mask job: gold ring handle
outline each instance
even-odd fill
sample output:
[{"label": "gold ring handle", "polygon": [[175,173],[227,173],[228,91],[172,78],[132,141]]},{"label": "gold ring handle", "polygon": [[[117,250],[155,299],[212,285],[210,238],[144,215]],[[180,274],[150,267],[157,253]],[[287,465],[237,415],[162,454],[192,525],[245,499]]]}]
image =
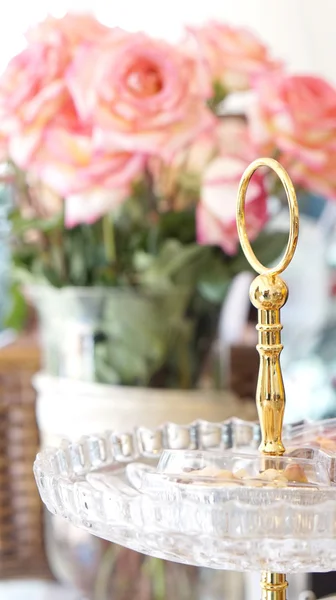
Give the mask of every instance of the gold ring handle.
[{"label": "gold ring handle", "polygon": [[[246,169],[241,179],[238,190],[237,213],[237,226],[240,243],[246,257],[249,263],[254,270],[261,275],[277,275],[283,272],[287,267],[291,261],[295,252],[298,240],[299,224],[299,214],[297,200],[295,190],[292,182],[288,174],[281,164],[274,159],[268,158],[260,158],[251,163]],[[245,199],[249,183],[255,171],[261,167],[268,167],[276,173],[282,183],[286,193],[289,207],[290,224],[289,229],[289,237],[285,253],[277,265],[272,268],[267,268],[258,260],[253,251],[246,232],[245,207]]]}]

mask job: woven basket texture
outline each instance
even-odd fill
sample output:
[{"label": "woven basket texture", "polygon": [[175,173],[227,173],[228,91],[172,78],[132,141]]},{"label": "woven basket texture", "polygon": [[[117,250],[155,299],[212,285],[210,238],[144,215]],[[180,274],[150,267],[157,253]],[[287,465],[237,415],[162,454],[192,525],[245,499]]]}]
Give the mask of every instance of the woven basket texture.
[{"label": "woven basket texture", "polygon": [[39,369],[40,363],[39,349],[34,336],[24,336],[17,341],[0,349],[0,578],[27,577],[50,577],[45,553],[43,529],[43,510],[33,476],[32,467],[39,445],[38,430],[35,415],[36,396],[31,384],[32,375]]}]

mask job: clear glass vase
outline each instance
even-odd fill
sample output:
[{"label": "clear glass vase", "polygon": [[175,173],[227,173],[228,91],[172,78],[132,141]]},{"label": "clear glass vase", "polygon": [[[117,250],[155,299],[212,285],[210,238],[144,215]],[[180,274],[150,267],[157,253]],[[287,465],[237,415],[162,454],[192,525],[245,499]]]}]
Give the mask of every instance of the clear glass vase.
[{"label": "clear glass vase", "polygon": [[[27,295],[36,307],[39,318],[44,371],[51,375],[73,379],[116,385],[187,389],[199,387],[200,378],[209,376],[209,359],[216,331],[220,307],[209,303],[205,304],[190,297],[190,292],[181,286],[172,292],[147,292],[133,287],[117,288],[72,288],[32,287],[27,290]],[[218,387],[214,369],[210,376],[213,384]]]}]

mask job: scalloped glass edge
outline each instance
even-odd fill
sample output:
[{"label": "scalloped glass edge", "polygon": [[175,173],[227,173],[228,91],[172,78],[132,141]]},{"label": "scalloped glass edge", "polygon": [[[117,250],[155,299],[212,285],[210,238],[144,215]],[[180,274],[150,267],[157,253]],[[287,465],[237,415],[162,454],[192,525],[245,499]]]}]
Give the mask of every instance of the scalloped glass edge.
[{"label": "scalloped glass edge", "polygon": [[[324,499],[320,502],[303,506],[287,499],[260,506],[231,499],[224,503],[216,503],[216,497],[205,503],[165,500],[141,493],[128,482],[125,469],[126,464],[144,459],[157,459],[163,449],[208,450],[236,450],[256,452],[260,439],[260,424],[231,419],[222,423],[197,421],[187,426],[168,423],[153,430],[141,427],[127,433],[107,432],[102,435],[85,436],[77,442],[63,441],[59,448],[44,450],[38,454],[34,466],[34,473],[42,500],[51,512],[69,519],[73,524],[111,541],[150,555],[185,563],[222,569],[247,570],[270,570],[278,572],[332,571],[336,564],[336,501]],[[107,466],[112,472],[109,485],[95,483],[90,475],[105,471]],[[286,427],[285,437],[289,440],[296,427]],[[316,424],[305,424],[305,433],[310,427]]]}]

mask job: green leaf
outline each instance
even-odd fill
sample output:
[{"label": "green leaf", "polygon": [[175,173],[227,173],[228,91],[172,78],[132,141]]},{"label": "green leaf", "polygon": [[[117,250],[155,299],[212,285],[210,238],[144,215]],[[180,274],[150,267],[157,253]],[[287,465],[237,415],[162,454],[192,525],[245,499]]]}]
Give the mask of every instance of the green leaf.
[{"label": "green leaf", "polygon": [[155,260],[153,256],[151,254],[147,253],[142,250],[140,250],[135,252],[133,261],[133,265],[136,271],[140,272],[148,270],[152,265],[154,260]]},{"label": "green leaf", "polygon": [[13,265],[12,270],[12,275],[13,281],[17,284],[24,285],[43,284],[48,282],[41,276],[40,278],[34,273],[28,270],[23,266],[17,266]]},{"label": "green leaf", "polygon": [[4,326],[17,331],[21,331],[23,328],[27,318],[27,304],[21,292],[20,288],[18,284],[12,284],[10,292],[11,306],[10,312],[5,318],[4,322]]},{"label": "green leaf", "polygon": [[[42,274],[48,284],[56,288],[60,288],[63,284],[62,279],[55,270],[52,266],[46,265],[42,265],[41,276]],[[38,273],[38,277],[40,280],[40,276]]]},{"label": "green leaf", "polygon": [[108,341],[107,351],[108,361],[112,368],[119,376],[123,384],[134,384],[138,382],[145,385],[152,374],[162,363],[167,351],[167,342],[168,338],[167,323],[154,301],[144,298],[136,291],[132,294],[131,290],[124,293],[116,290],[116,294],[111,296],[106,305],[102,321],[99,328],[107,337]]},{"label": "green leaf", "polygon": [[208,262],[207,267],[202,273],[198,281],[198,290],[203,298],[211,302],[218,304],[222,303],[229,287],[232,277],[226,263],[217,256],[212,256]]},{"label": "green leaf", "polygon": [[13,212],[10,218],[12,226],[12,230],[13,234],[18,236],[22,235],[28,231],[33,230],[37,230],[43,232],[49,232],[59,226],[62,222],[62,215],[58,214],[48,219],[44,218],[25,219],[17,212]]},{"label": "green leaf", "polygon": [[[266,266],[270,266],[273,262],[277,260],[284,250],[288,238],[288,234],[284,232],[262,232],[252,244],[252,248],[258,259]],[[243,271],[251,271],[252,269],[245,257],[240,247],[238,254],[230,260],[230,271],[233,275]]]},{"label": "green leaf", "polygon": [[261,233],[252,245],[252,247],[255,253],[263,263],[269,266],[276,260],[278,259],[284,250],[287,242],[288,236],[287,232],[264,232],[266,233]]},{"label": "green leaf", "polygon": [[209,253],[209,249],[197,244],[190,244],[185,246],[177,240],[170,239],[164,243],[158,255],[152,262],[148,269],[141,274],[140,282],[144,285],[156,285],[162,287],[169,287],[169,282],[176,283],[187,286],[194,285],[198,275]]},{"label": "green leaf", "polygon": [[219,104],[224,100],[228,93],[226,89],[223,85],[219,80],[215,80],[213,84],[213,95],[209,101],[208,100],[208,105],[211,110],[216,113],[216,109],[217,109]]},{"label": "green leaf", "polygon": [[98,381],[105,384],[114,385],[121,383],[121,378],[116,371],[112,367],[108,355],[108,343],[105,341],[95,345],[95,375]]},{"label": "green leaf", "polygon": [[170,239],[174,238],[184,244],[195,243],[196,234],[195,213],[194,209],[191,211],[172,211],[164,213],[160,216],[158,227],[159,227],[159,234],[162,240]]},{"label": "green leaf", "polygon": [[153,375],[167,362],[178,335],[182,331],[186,307],[189,299],[182,290],[176,289],[172,295],[166,294],[147,295],[138,290],[129,289],[125,291],[119,289],[108,298],[101,321],[97,326],[96,333],[104,336],[105,355],[97,354],[97,374],[105,365],[109,365],[122,384],[131,385],[148,385]]}]

